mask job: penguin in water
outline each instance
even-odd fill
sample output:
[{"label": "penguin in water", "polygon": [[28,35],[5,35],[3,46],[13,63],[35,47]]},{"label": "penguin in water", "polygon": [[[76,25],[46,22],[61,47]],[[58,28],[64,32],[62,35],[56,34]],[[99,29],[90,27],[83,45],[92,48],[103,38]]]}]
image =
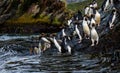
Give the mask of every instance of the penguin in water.
[{"label": "penguin in water", "polygon": [[85,37],[89,37],[90,35],[90,30],[88,24],[87,19],[84,15],[84,18],[82,24],[83,29]]},{"label": "penguin in water", "polygon": [[41,54],[42,50],[41,42],[40,41],[38,47],[34,47],[34,53],[39,54]]},{"label": "penguin in water", "polygon": [[94,10],[96,11],[95,14],[95,18],[94,16],[95,21],[98,26],[100,25],[101,17],[100,12],[99,14],[98,10]]},{"label": "penguin in water", "polygon": [[64,36],[66,37],[63,37],[63,41],[61,45],[62,49],[65,49],[61,51],[65,52],[69,51],[68,52],[70,55],[72,53],[72,49],[70,45],[69,45],[67,40],[69,40],[70,41],[68,37]]},{"label": "penguin in water", "polygon": [[117,15],[117,12],[115,8],[112,10],[112,12],[109,18],[109,28],[112,29],[114,25],[115,20]]},{"label": "penguin in water", "polygon": [[96,45],[97,45],[99,41],[99,37],[97,32],[95,28],[95,24],[94,23],[90,24],[92,25],[91,30],[91,39],[92,43],[91,46],[94,46],[95,44],[96,41]]},{"label": "penguin in water", "polygon": [[54,35],[53,40],[53,42],[56,48],[58,49],[59,53],[62,53],[62,48],[56,39]]}]

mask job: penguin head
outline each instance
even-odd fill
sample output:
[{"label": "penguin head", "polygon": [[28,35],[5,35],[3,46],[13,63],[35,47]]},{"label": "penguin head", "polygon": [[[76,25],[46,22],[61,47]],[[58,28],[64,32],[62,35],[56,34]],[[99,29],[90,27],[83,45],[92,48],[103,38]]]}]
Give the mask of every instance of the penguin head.
[{"label": "penguin head", "polygon": [[91,29],[95,27],[95,24],[93,22],[90,26]]},{"label": "penguin head", "polygon": [[88,16],[86,15],[85,14],[83,20],[87,21],[88,20]]},{"label": "penguin head", "polygon": [[86,22],[88,20],[86,16],[84,19]]},{"label": "penguin head", "polygon": [[115,9],[117,8],[113,8],[112,13],[115,14],[117,10]]},{"label": "penguin head", "polygon": [[89,7],[91,7],[92,9],[93,5],[92,2],[91,4],[90,2]]},{"label": "penguin head", "polygon": [[85,6],[84,9],[85,9],[89,6]]},{"label": "penguin head", "polygon": [[41,38],[46,36],[46,34],[45,33],[41,33],[39,37],[39,40],[41,40]]},{"label": "penguin head", "polygon": [[94,18],[96,16],[93,14],[91,14],[91,18]]},{"label": "penguin head", "polygon": [[96,24],[92,23],[92,27],[95,27],[95,25]]}]

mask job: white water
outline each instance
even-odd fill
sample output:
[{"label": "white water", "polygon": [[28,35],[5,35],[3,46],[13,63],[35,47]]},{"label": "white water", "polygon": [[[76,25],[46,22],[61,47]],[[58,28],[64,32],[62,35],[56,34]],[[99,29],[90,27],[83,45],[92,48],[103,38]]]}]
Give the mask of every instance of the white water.
[{"label": "white water", "polygon": [[18,39],[24,39],[36,37],[39,37],[39,35],[34,35],[26,36],[16,35],[12,35],[4,34],[6,35],[1,35],[0,37],[0,41],[5,41]]}]

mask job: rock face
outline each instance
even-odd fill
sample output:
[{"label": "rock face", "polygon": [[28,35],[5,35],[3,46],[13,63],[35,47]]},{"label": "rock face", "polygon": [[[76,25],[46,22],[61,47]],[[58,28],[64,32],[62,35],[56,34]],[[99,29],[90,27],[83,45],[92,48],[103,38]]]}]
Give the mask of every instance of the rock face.
[{"label": "rock face", "polygon": [[64,13],[65,7],[65,3],[61,1],[53,0],[0,0],[0,23],[2,23],[8,19],[12,18],[17,19],[23,15],[25,14],[29,14],[27,15],[32,17],[30,18],[34,17],[32,18],[40,18],[39,16],[43,17],[48,16],[50,17],[53,13],[54,15],[53,19],[54,17],[55,19],[56,15],[58,15],[63,14],[58,18],[61,18]]},{"label": "rock face", "polygon": [[[55,24],[55,26],[52,27],[58,28],[59,27],[56,27],[56,25],[61,25],[61,24],[65,23],[62,21],[65,20],[67,16],[68,13],[65,11],[66,7],[66,6],[65,2],[57,0],[0,0],[0,26],[1,24],[0,29],[1,33],[9,33],[9,31],[14,33],[16,32],[17,33],[21,33],[25,31],[29,32],[29,33],[33,32],[31,33],[39,32],[37,31],[41,32],[46,29],[50,29],[46,26],[48,26],[52,24],[54,25]],[[33,26],[33,24],[35,28],[36,26],[35,30],[30,26]],[[12,31],[12,30],[16,30],[17,31]]]}]

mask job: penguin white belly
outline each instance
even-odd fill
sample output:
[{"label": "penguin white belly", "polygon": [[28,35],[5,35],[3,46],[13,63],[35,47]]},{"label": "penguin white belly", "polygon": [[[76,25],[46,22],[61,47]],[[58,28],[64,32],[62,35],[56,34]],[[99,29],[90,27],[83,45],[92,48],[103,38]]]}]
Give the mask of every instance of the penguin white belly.
[{"label": "penguin white belly", "polygon": [[49,43],[51,42],[47,39],[48,38],[43,37],[41,39],[46,42]]},{"label": "penguin white belly", "polygon": [[61,47],[55,39],[54,38],[54,43],[56,47],[57,47],[59,52],[61,52]]},{"label": "penguin white belly", "polygon": [[82,38],[78,29],[76,27],[76,32],[78,35],[81,43]]},{"label": "penguin white belly", "polygon": [[72,54],[71,53],[71,49],[72,50],[70,46],[68,45],[67,44],[68,53]]},{"label": "penguin white belly", "polygon": [[116,18],[116,15],[114,15],[112,19],[109,23],[110,30],[111,28],[112,30],[113,25],[114,27],[114,22]]},{"label": "penguin white belly", "polygon": [[109,0],[107,0],[105,4],[104,10],[105,12],[108,7],[109,5]]},{"label": "penguin white belly", "polygon": [[95,17],[95,21],[98,26],[100,25],[100,23],[101,19],[100,14],[96,14]]},{"label": "penguin white belly", "polygon": [[62,32],[64,38],[65,35],[66,36],[65,32]]},{"label": "penguin white belly", "polygon": [[93,9],[91,7],[89,10],[88,16],[89,16],[90,18],[93,13]]},{"label": "penguin white belly", "polygon": [[95,44],[98,44],[99,37],[97,32],[94,27],[93,29],[92,27],[91,33],[91,37],[92,45],[90,46],[94,46],[95,40],[97,43]]},{"label": "penguin white belly", "polygon": [[90,30],[87,24],[84,23],[83,25],[83,29],[84,33],[88,35],[89,37],[90,33]]},{"label": "penguin white belly", "polygon": [[99,7],[98,6],[96,2],[93,6],[95,8]]},{"label": "penguin white belly", "polygon": [[88,6],[85,10],[85,15],[87,15],[88,17],[89,8]]}]

